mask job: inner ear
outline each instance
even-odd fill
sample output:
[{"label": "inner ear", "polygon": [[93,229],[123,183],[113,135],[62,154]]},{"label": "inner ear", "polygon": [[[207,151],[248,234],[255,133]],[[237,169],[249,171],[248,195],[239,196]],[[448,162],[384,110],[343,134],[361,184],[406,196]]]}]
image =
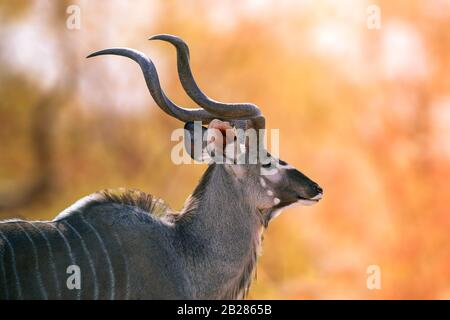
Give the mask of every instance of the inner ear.
[{"label": "inner ear", "polygon": [[184,131],[184,142],[185,148],[188,153],[191,157],[193,159],[200,162],[205,162],[205,158],[204,151],[206,148],[207,142],[203,138],[207,130],[208,129],[202,126],[201,122],[197,121],[193,122],[191,121],[186,123],[185,122]]},{"label": "inner ear", "polygon": [[225,163],[229,164],[238,163],[238,158],[242,153],[240,143],[237,138],[237,132],[230,122],[215,119],[210,122],[208,128],[203,127],[200,121],[191,122],[187,122],[184,127],[184,141],[185,149],[191,157],[193,159],[200,162],[213,162],[221,164]]},{"label": "inner ear", "polygon": [[[210,134],[209,135],[210,140],[215,141],[213,140],[218,140],[222,141],[223,146],[230,142],[234,140],[234,132],[233,127],[228,121],[224,121],[216,119],[215,119],[209,123],[208,129]],[[221,146],[217,145],[221,142],[217,141],[216,145],[219,147]]]},{"label": "inner ear", "polygon": [[225,137],[227,132],[227,130],[232,130],[233,128],[229,121],[222,121],[218,119],[213,119],[208,126],[208,130],[209,129],[219,130],[222,134],[223,137]]},{"label": "inner ear", "polygon": [[214,119],[209,125],[206,139],[207,143],[207,151],[211,156],[216,163],[233,163],[236,154],[235,149],[235,142],[236,134],[233,126],[229,122],[216,119]]}]

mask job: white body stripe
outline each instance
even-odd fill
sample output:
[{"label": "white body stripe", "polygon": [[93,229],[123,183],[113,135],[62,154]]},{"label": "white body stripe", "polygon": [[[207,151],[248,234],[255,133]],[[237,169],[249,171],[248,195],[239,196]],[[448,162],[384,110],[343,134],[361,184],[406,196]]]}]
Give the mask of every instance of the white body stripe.
[{"label": "white body stripe", "polygon": [[[66,247],[71,261],[71,265],[75,265],[75,260],[72,251],[71,247],[67,239],[57,226],[50,222],[51,223],[46,223],[49,225],[53,227],[58,233],[62,238],[64,242]],[[81,293],[81,289],[79,290],[77,290],[77,299],[80,299]]]},{"label": "white body stripe", "polygon": [[69,227],[77,236],[80,240],[82,246],[88,260],[89,265],[92,271],[92,273],[94,280],[94,300],[98,300],[98,282],[95,267],[90,253],[83,238],[82,237],[79,233],[68,221],[65,220],[60,222],[63,223]]},{"label": "white body stripe", "polygon": [[[5,263],[4,260],[4,256],[6,251],[4,250],[3,251],[1,254],[0,266],[2,279],[2,283],[3,283],[5,288],[5,292],[4,296],[7,301],[9,298],[9,292],[7,284],[6,273],[5,266],[4,268]],[[4,240],[0,239],[0,244],[5,242]],[[3,250],[4,248],[3,246]]]},{"label": "white body stripe", "polygon": [[42,232],[38,226],[34,225],[34,222],[24,221],[30,224],[33,228],[35,228],[44,239],[49,252],[49,259],[50,259],[49,263],[52,270],[54,281],[55,282],[57,298],[61,300],[61,291],[57,275],[56,269],[55,262],[52,250],[51,245],[47,237],[44,232]]},{"label": "white body stripe", "polygon": [[6,243],[10,251],[12,263],[12,267],[16,282],[16,286],[19,300],[20,299],[22,299],[22,289],[20,283],[20,281],[16,266],[15,255],[14,249],[10,242],[7,238],[2,232],[0,229],[0,236]]},{"label": "white body stripe", "polygon": [[126,282],[125,291],[126,289],[125,296],[125,300],[129,300],[130,287],[129,270],[128,260],[126,256],[123,251],[123,248],[122,243],[120,237],[116,232],[112,232],[112,233],[119,245],[119,250],[124,262],[125,272]]},{"label": "white body stripe", "polygon": [[89,226],[96,236],[100,243],[103,252],[106,258],[108,267],[108,270],[111,282],[110,285],[110,299],[114,301],[115,295],[115,278],[109,254],[103,241],[98,232],[90,222],[81,215],[78,216]]},{"label": "white body stripe", "polygon": [[41,273],[39,267],[39,260],[38,255],[37,248],[32,238],[28,233],[25,228],[23,228],[18,222],[17,227],[24,233],[26,237],[30,242],[31,244],[34,257],[36,278],[38,283],[39,288],[43,297],[43,299],[47,300],[48,299],[48,295],[43,282]]}]

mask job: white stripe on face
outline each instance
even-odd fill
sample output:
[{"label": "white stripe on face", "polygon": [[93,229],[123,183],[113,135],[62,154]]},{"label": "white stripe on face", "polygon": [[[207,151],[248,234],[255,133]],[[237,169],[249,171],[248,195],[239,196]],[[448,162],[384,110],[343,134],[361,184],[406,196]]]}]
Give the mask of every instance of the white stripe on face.
[{"label": "white stripe on face", "polygon": [[261,166],[260,172],[261,176],[267,177],[270,181],[275,183],[280,181],[284,170],[296,170],[294,167],[287,163],[281,160],[275,158],[271,158],[270,165],[270,167],[265,167]]},{"label": "white stripe on face", "polygon": [[274,183],[278,183],[282,178],[282,174],[279,168],[275,166],[272,166],[267,168],[261,167],[260,170],[261,178],[266,179],[271,182]]},{"label": "white stripe on face", "polygon": [[266,188],[266,183],[263,177],[260,177],[260,183],[263,188]]}]

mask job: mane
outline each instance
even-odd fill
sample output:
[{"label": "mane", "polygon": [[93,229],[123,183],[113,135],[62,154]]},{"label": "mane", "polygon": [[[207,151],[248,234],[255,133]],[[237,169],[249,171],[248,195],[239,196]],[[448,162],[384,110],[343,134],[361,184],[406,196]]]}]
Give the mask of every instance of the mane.
[{"label": "mane", "polygon": [[169,207],[163,199],[155,197],[150,194],[144,192],[137,189],[120,188],[114,189],[106,189],[98,191],[79,200],[72,205],[61,212],[54,218],[54,221],[61,220],[83,208],[84,209],[91,207],[108,203],[131,206],[137,208],[155,218],[163,218],[169,221],[174,222],[188,220],[194,215],[197,207],[212,176],[216,164],[212,164],[207,169],[200,180],[199,183],[191,195],[187,200],[181,212],[175,212]]},{"label": "mane", "polygon": [[106,189],[98,191],[79,200],[58,214],[52,221],[58,221],[70,216],[76,214],[93,207],[110,203],[115,204],[130,206],[138,209],[149,216],[159,219],[163,218],[173,222],[175,214],[167,204],[161,199],[136,189],[117,188],[119,189]]},{"label": "mane", "polygon": [[153,196],[149,194],[136,189],[130,189],[121,188],[117,189],[107,189],[99,191],[96,194],[98,195],[94,201],[98,204],[105,203],[113,203],[132,206],[140,209],[156,217],[162,217],[173,213],[169,206],[161,199]]},{"label": "mane", "polygon": [[107,203],[113,203],[132,206],[140,209],[155,217],[161,218],[163,217],[168,218],[173,221],[179,221],[184,219],[188,219],[193,216],[198,203],[201,199],[208,184],[212,176],[215,164],[211,164],[207,169],[201,178],[197,186],[187,201],[183,209],[180,213],[175,212],[167,205],[163,199],[155,197],[149,194],[136,189],[128,189],[124,188],[114,189],[109,189],[101,190],[95,193],[95,198],[92,200],[91,205]]}]

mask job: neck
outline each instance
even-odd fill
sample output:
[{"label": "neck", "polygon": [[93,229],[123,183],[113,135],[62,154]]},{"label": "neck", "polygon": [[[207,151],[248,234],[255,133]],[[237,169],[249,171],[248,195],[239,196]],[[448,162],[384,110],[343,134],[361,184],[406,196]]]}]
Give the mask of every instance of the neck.
[{"label": "neck", "polygon": [[183,238],[183,250],[187,259],[195,286],[198,290],[197,294],[198,298],[217,298],[230,299],[244,297],[251,281],[256,262],[262,228],[256,207],[252,207],[249,199],[235,177],[228,173],[222,165],[211,165],[203,176],[198,186],[186,203],[181,219],[177,223],[178,229]]}]

